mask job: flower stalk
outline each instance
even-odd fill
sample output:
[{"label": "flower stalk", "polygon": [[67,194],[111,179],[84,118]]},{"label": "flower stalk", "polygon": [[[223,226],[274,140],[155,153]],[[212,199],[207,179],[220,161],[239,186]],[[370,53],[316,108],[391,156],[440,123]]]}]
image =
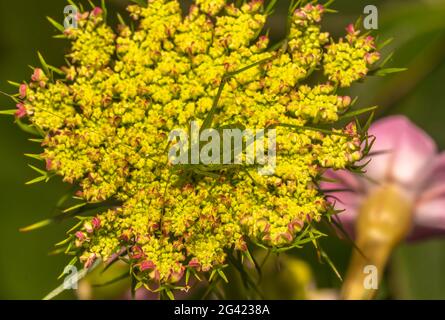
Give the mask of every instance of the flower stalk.
[{"label": "flower stalk", "polygon": [[377,288],[370,288],[366,286],[366,278],[368,275],[365,271],[367,266],[373,266],[377,272],[378,282],[380,283],[382,276],[389,259],[390,255],[398,244],[408,235],[411,230],[412,224],[412,205],[409,200],[396,185],[390,183],[380,187],[372,194],[368,198],[361,206],[355,227],[356,233],[356,245],[362,251],[354,250],[343,286],[342,291],[343,298],[350,300],[364,299],[368,300],[373,298],[377,292]]}]

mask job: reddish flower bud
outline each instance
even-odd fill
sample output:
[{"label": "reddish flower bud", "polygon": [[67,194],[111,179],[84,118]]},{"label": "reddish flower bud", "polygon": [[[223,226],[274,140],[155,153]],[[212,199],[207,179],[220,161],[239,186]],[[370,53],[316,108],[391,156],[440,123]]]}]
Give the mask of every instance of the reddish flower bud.
[{"label": "reddish flower bud", "polygon": [[365,39],[366,44],[374,48],[375,48],[375,38],[371,36],[367,36]]},{"label": "reddish flower bud", "polygon": [[37,82],[41,81],[43,78],[44,74],[42,70],[43,69],[38,68],[37,67],[34,71],[33,75],[31,77],[32,81]]},{"label": "reddish flower bud", "polygon": [[342,107],[346,108],[350,106],[352,102],[352,101],[351,97],[347,96],[339,96],[338,99],[339,102]]},{"label": "reddish flower bud", "polygon": [[130,239],[132,234],[131,230],[127,230],[129,229],[123,231],[120,237],[120,239],[126,242],[128,242]]},{"label": "reddish flower bud", "polygon": [[350,122],[346,127],[344,132],[349,135],[353,136],[357,134],[357,130],[356,125],[354,122]]},{"label": "reddish flower bud", "polygon": [[269,37],[264,35],[260,37],[256,45],[258,47],[256,48],[262,49],[266,49],[269,42]]},{"label": "reddish flower bud", "polygon": [[99,7],[95,7],[92,12],[93,16],[98,16],[102,14],[103,12],[103,10]]},{"label": "reddish flower bud", "polygon": [[87,233],[93,233],[94,231],[94,229],[91,223],[92,222],[87,221],[84,223],[84,227]]},{"label": "reddish flower bud", "polygon": [[290,232],[283,232],[285,233],[281,233],[280,236],[283,239],[290,243],[293,239],[294,238]]},{"label": "reddish flower bud", "polygon": [[94,253],[92,253],[87,259],[84,265],[84,267],[88,269],[89,268],[92,266],[96,259],[96,254]]},{"label": "reddish flower bud", "polygon": [[76,236],[78,240],[83,241],[86,239],[86,235],[83,232],[79,231],[75,233],[75,237]]},{"label": "reddish flower bud", "polygon": [[201,266],[197,258],[195,257],[193,258],[192,258],[188,265],[189,267],[196,268],[198,269]]},{"label": "reddish flower bud", "polygon": [[264,219],[262,219],[256,222],[256,227],[259,232],[264,233],[268,233],[270,229],[270,225],[268,221]]},{"label": "reddish flower bud", "polygon": [[366,62],[370,65],[374,64],[376,62],[380,59],[380,53],[376,52],[372,52],[374,53],[369,53],[365,55]]},{"label": "reddish flower bud", "polygon": [[155,269],[156,266],[155,265],[152,261],[148,260],[147,261],[143,261],[139,266],[139,269],[142,271],[150,270]]},{"label": "reddish flower bud", "polygon": [[349,24],[346,29],[347,33],[353,35],[357,34],[356,33],[355,26],[353,24]]},{"label": "reddish flower bud", "polygon": [[17,112],[16,110],[15,114],[18,118],[22,118],[26,116],[27,114],[26,108],[25,108],[24,104],[20,103],[16,105],[17,109]]},{"label": "reddish flower bud", "polygon": [[236,249],[240,250],[245,252],[248,249],[247,244],[244,239],[245,238],[241,237],[240,238],[237,242],[235,246],[236,246]]},{"label": "reddish flower bud", "polygon": [[45,159],[46,167],[47,171],[51,171],[52,169],[52,160],[50,159]]},{"label": "reddish flower bud", "polygon": [[83,232],[79,231],[75,233],[75,238],[76,236],[75,242],[75,246],[79,248],[79,247],[83,246],[82,245],[87,239],[86,235]]},{"label": "reddish flower bud", "polygon": [[298,220],[293,220],[292,222],[288,224],[288,228],[291,233],[294,233],[299,231],[303,228],[304,224],[302,221]]},{"label": "reddish flower bud", "polygon": [[192,4],[189,9],[189,15],[194,15],[192,14],[197,13],[199,12],[199,8],[196,4]]},{"label": "reddish flower bud", "polygon": [[143,257],[143,251],[141,247],[139,246],[133,246],[131,250],[131,258],[134,259],[139,259]]},{"label": "reddish flower bud", "polygon": [[94,217],[92,220],[92,224],[94,229],[96,230],[100,229],[101,225],[101,221],[99,217]]},{"label": "reddish flower bud", "polygon": [[23,99],[26,97],[27,93],[27,85],[25,84],[21,84],[19,88],[19,96],[22,100]]},{"label": "reddish flower bud", "polygon": [[173,270],[172,268],[169,278],[169,282],[171,283],[175,283],[181,280],[184,274],[185,269],[184,266],[180,265],[179,268],[179,270]]},{"label": "reddish flower bud", "polygon": [[303,11],[299,9],[298,8],[295,12],[295,15],[302,19],[306,19],[307,18],[307,14]]},{"label": "reddish flower bud", "polygon": [[78,12],[76,15],[76,17],[75,17],[77,21],[86,20],[88,18],[89,14],[89,12],[86,12],[82,13]]},{"label": "reddish flower bud", "polygon": [[259,10],[263,4],[264,0],[253,0],[248,4],[249,6],[249,11],[254,12]]},{"label": "reddish flower bud", "polygon": [[210,265],[206,265],[208,266],[203,266],[202,269],[203,272],[207,272],[213,267]]}]

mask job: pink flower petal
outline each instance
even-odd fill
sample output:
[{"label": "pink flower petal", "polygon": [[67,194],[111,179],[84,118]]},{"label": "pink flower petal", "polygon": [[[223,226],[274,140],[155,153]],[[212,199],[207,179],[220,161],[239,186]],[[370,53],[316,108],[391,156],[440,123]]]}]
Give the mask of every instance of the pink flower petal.
[{"label": "pink flower petal", "polygon": [[422,130],[416,126],[407,118],[403,116],[391,116],[376,122],[369,130],[370,134],[376,136],[376,142],[371,152],[385,152],[387,153],[372,156],[372,160],[366,168],[368,176],[373,179],[381,182],[388,181],[394,181],[411,188],[417,179],[418,175],[433,158],[437,151],[437,148],[433,140]]},{"label": "pink flower petal", "polygon": [[414,238],[435,236],[440,234],[445,236],[445,196],[437,198],[427,202],[424,202],[418,205],[415,212],[414,219],[415,226],[413,236]]},{"label": "pink flower petal", "polygon": [[363,186],[360,180],[355,177],[354,175],[347,171],[342,170],[336,171],[329,170],[323,176],[332,180],[336,180],[336,182],[329,182],[323,181],[320,185],[321,189],[325,191],[328,201],[335,204],[335,210],[345,210],[341,213],[338,216],[348,231],[352,229],[356,219],[358,207],[362,200]]},{"label": "pink flower petal", "polygon": [[439,234],[445,235],[445,153],[442,153],[433,161],[431,165],[426,171],[420,185],[423,191],[417,199],[414,219],[416,225],[413,236],[417,238],[422,237],[431,236]]},{"label": "pink flower petal", "polygon": [[339,170],[335,171],[331,170],[325,171],[324,177],[331,180],[335,180],[335,182],[322,181],[322,189],[342,189],[346,188],[354,190],[356,192],[363,192],[363,186],[360,180],[353,174],[348,171],[344,170]]},{"label": "pink flower petal", "polygon": [[426,168],[419,184],[419,191],[424,191],[420,198],[433,198],[440,194],[445,193],[445,152],[435,158],[433,162]]}]

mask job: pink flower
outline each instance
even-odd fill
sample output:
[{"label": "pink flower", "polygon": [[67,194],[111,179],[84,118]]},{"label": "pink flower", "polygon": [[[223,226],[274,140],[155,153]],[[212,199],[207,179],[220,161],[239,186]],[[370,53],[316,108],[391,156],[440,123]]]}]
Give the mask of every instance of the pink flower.
[{"label": "pink flower", "polygon": [[369,130],[369,134],[375,136],[376,140],[371,153],[371,160],[365,169],[367,179],[356,176],[346,171],[327,172],[326,176],[331,179],[338,180],[334,183],[328,182],[322,183],[322,189],[334,191],[327,193],[332,196],[331,200],[336,201],[336,209],[346,210],[338,215],[345,227],[352,231],[354,223],[362,206],[368,198],[389,184],[393,185],[410,206],[412,218],[412,228],[408,238],[413,239],[445,234],[445,153],[438,154],[437,147],[433,140],[422,130],[413,124],[410,120],[403,116],[392,116],[376,122]]},{"label": "pink flower", "polygon": [[354,175],[347,171],[327,172],[325,176],[334,182],[326,182],[321,185],[330,199],[335,202],[336,209],[345,210],[338,215],[343,224],[355,237],[355,243],[364,255],[354,250],[342,290],[342,296],[346,299],[371,299],[377,291],[373,289],[365,289],[363,285],[365,275],[362,270],[371,264],[379,270],[379,281],[393,249],[404,239],[416,239],[445,234],[445,153],[439,154],[435,143],[427,134],[403,116],[393,116],[377,121],[370,129],[368,133],[376,138],[370,158],[363,161],[370,161],[365,168],[367,172],[364,177]]}]

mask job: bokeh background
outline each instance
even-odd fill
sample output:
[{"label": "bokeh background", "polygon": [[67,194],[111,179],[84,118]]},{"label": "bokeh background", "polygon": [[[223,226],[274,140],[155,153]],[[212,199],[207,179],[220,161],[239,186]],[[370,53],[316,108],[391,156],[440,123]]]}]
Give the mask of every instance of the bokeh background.
[{"label": "bokeh background", "polygon": [[[445,0],[387,0],[383,1],[359,0],[336,0],[333,6],[340,13],[327,15],[325,26],[335,37],[343,34],[345,25],[356,20],[366,5],[373,4],[379,8],[379,34],[382,39],[395,38],[385,50],[385,54],[395,50],[394,58],[389,66],[409,68],[406,72],[384,78],[371,78],[364,83],[353,86],[354,93],[360,97],[360,106],[379,105],[378,117],[394,114],[404,114],[425,130],[435,139],[441,150],[445,149]],[[54,215],[56,201],[70,188],[54,178],[47,185],[24,186],[35,174],[26,164],[30,162],[23,154],[39,152],[38,145],[27,140],[29,136],[17,128],[11,116],[1,116],[0,124],[0,299],[40,299],[59,284],[57,277],[69,259],[63,256],[52,256],[48,255],[57,241],[64,239],[64,234],[71,224],[53,225],[28,234],[19,233],[19,228]],[[44,17],[49,16],[62,23],[65,1],[43,0],[0,0],[0,90],[11,94],[16,89],[8,84],[7,80],[19,82],[30,77],[31,71],[30,66],[38,66],[37,50],[41,52],[49,63],[56,66],[62,65],[68,42],[51,38],[56,32]],[[394,254],[378,298],[384,299],[445,299],[445,240],[437,239],[421,243],[401,245]],[[318,262],[312,246],[294,253],[302,265],[310,267],[311,272],[304,275],[311,278],[318,288],[335,288],[340,286],[340,282],[328,266]],[[341,273],[345,272],[352,246],[334,237],[322,240],[325,248]],[[271,18],[269,24],[273,38],[278,40],[284,33],[285,16],[289,1],[279,0],[276,12]],[[119,0],[107,0],[110,20],[115,20],[115,11],[123,12],[129,1]],[[13,109],[15,104],[7,97],[0,94],[0,109]],[[61,298],[74,298],[73,293],[65,293]],[[186,7],[188,1],[182,1]]]}]

